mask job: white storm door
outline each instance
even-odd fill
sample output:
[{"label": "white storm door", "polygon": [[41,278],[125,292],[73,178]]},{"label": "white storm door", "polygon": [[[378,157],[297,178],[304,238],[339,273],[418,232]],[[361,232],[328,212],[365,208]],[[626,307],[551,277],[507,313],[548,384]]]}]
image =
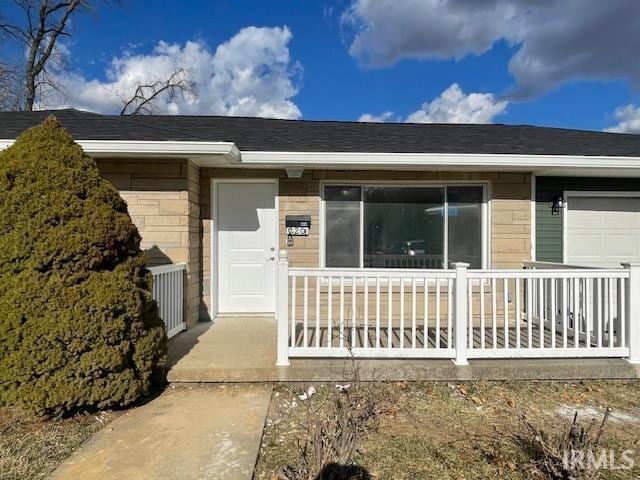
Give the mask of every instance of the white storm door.
[{"label": "white storm door", "polygon": [[276,182],[220,182],[217,186],[218,287],[218,310],[222,313],[275,313],[275,289],[277,226],[276,199]]},{"label": "white storm door", "polygon": [[608,194],[583,194],[567,194],[565,245],[565,262],[571,264],[604,267],[619,267],[621,263],[640,260],[640,196]]}]

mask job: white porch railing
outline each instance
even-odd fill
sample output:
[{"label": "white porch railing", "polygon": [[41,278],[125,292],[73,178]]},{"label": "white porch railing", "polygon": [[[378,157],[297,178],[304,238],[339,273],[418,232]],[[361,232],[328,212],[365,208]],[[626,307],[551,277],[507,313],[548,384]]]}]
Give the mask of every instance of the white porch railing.
[{"label": "white porch railing", "polygon": [[186,324],[184,318],[184,273],[186,270],[186,263],[179,263],[175,264],[163,265],[149,268],[153,276],[153,297],[158,304],[160,317],[164,321],[168,339],[174,336],[178,333],[186,329]]},{"label": "white porch railing", "polygon": [[279,260],[277,314],[278,332],[278,365],[287,365],[290,357],[342,357],[349,356],[375,358],[451,358],[459,365],[467,365],[467,359],[486,358],[617,357],[640,363],[640,265],[629,265],[619,269],[574,268],[570,266],[551,268],[545,264],[527,265],[528,269],[506,270],[468,270],[468,264],[459,263],[451,270],[429,270],[288,268],[287,253],[282,251]]}]

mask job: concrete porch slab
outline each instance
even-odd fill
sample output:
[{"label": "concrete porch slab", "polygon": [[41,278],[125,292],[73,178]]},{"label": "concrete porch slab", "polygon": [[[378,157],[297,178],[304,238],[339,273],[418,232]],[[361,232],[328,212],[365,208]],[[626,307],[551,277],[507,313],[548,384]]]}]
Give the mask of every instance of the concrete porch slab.
[{"label": "concrete porch slab", "polygon": [[[168,380],[173,383],[210,382],[315,382],[340,381],[348,378],[351,361],[342,359],[292,359],[290,366],[276,367],[276,326],[274,317],[239,317],[220,317],[213,323],[200,323],[195,328],[177,335],[169,343],[169,365]],[[449,360],[434,359],[370,360],[358,360],[362,380],[396,381],[407,380],[451,381],[479,379],[486,380],[531,380],[629,379],[638,377],[638,370],[622,359],[527,359],[471,360],[469,367],[457,367]]]},{"label": "concrete porch slab", "polygon": [[251,385],[214,386],[171,387],[147,404],[129,410],[97,434],[60,466],[53,476],[53,480],[113,480],[130,479],[143,480],[204,479],[250,480],[253,475],[271,395],[271,386]]}]

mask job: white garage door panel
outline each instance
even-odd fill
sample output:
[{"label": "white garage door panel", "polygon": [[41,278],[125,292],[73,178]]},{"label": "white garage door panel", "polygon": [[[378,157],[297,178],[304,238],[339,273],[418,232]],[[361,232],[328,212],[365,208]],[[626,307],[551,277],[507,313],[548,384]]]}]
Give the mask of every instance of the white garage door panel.
[{"label": "white garage door panel", "polygon": [[566,262],[571,264],[588,265],[608,267],[617,267],[620,263],[640,260],[640,197],[612,196],[575,196],[567,195],[566,224]]}]

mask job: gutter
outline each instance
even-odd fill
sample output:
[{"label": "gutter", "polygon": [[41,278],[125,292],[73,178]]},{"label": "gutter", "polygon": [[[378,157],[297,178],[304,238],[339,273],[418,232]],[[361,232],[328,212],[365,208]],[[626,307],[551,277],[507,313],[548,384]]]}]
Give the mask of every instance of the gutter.
[{"label": "gutter", "polygon": [[[76,140],[87,154],[95,158],[113,158],[122,157],[149,158],[176,157],[190,159],[197,165],[202,167],[239,164],[241,160],[240,151],[233,142],[170,141],[149,141],[95,140]],[[8,147],[14,143],[14,139],[0,139],[0,150]]]}]

